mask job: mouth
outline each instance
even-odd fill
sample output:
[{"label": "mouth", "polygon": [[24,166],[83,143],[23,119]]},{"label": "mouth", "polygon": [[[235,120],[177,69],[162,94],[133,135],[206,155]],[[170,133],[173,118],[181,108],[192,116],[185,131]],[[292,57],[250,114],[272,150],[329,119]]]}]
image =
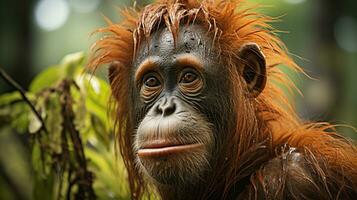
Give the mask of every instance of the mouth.
[{"label": "mouth", "polygon": [[202,148],[204,145],[202,143],[184,144],[175,144],[160,140],[159,140],[154,141],[149,143],[146,143],[143,147],[138,150],[137,154],[140,158],[159,157],[166,157],[171,155],[185,152],[199,148]]}]

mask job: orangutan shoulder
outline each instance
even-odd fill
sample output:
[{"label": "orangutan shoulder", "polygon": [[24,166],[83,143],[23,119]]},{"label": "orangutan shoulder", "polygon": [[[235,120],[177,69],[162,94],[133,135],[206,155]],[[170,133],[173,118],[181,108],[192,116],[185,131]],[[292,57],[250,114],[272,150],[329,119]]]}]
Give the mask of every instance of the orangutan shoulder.
[{"label": "orangutan shoulder", "polygon": [[249,194],[250,197],[256,196],[260,199],[349,199],[357,196],[356,191],[352,185],[345,177],[339,176],[335,169],[331,169],[312,154],[307,151],[303,151],[295,148],[288,147],[284,147],[277,154],[277,156],[269,161],[251,177],[251,186],[248,187],[244,195]]},{"label": "orangutan shoulder", "polygon": [[314,194],[318,186],[317,186],[314,179],[314,173],[311,169],[311,164],[306,158],[299,150],[295,148],[288,147],[283,149],[278,156],[268,162],[261,170],[257,172],[257,175],[261,181],[260,183],[262,188],[266,194],[275,198],[281,197],[283,199],[286,194],[293,195],[300,195],[302,192],[308,194]]}]

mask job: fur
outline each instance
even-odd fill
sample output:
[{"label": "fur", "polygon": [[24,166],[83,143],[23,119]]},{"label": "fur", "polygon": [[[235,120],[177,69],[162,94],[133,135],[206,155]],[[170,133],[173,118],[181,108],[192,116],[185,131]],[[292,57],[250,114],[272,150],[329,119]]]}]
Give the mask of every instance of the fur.
[{"label": "fur", "polygon": [[[229,133],[227,142],[221,156],[222,160],[218,166],[212,166],[214,172],[201,197],[208,197],[215,192],[220,192],[222,198],[226,197],[234,185],[248,175],[261,172],[249,172],[250,168],[255,165],[259,169],[259,160],[265,161],[272,157],[276,149],[284,145],[288,145],[300,149],[313,167],[320,182],[315,179],[311,181],[322,185],[328,191],[332,191],[338,185],[343,193],[344,185],[356,191],[357,179],[357,151],[355,146],[343,138],[337,135],[333,126],[327,123],[313,123],[305,122],[298,117],[292,104],[283,90],[294,92],[296,88],[294,84],[282,70],[286,69],[303,73],[302,69],[289,57],[287,49],[281,40],[277,37],[275,29],[269,24],[276,19],[254,12],[257,6],[253,6],[242,0],[159,0],[141,9],[137,8],[128,8],[121,11],[122,19],[120,23],[114,23],[107,19],[108,26],[97,30],[100,33],[104,33],[104,37],[94,44],[89,67],[94,69],[105,64],[112,64],[109,72],[116,111],[118,145],[128,172],[129,183],[133,199],[141,198],[148,188],[148,183],[141,175],[135,166],[135,156],[132,149],[133,143],[132,133],[134,132],[130,98],[130,75],[132,68],[132,61],[141,42],[149,38],[152,32],[161,26],[167,26],[176,39],[180,25],[187,23],[199,23],[206,27],[208,32],[214,39],[214,47],[219,52],[222,66],[227,66],[230,73],[229,79],[234,83],[232,90],[233,102],[238,114],[235,128]],[[244,82],[236,69],[241,61],[237,54],[242,45],[251,42],[258,44],[266,57],[267,69],[267,80],[266,87],[257,98],[251,99],[244,92]],[[327,192],[329,198],[337,198],[333,192]],[[251,183],[255,184],[255,179],[251,177]]]}]

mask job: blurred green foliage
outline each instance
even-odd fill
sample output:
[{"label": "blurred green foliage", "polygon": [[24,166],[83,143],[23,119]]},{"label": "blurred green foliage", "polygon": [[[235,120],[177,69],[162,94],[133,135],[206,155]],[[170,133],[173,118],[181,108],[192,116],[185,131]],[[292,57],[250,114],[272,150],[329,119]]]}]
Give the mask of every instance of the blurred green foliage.
[{"label": "blurred green foliage", "polygon": [[[25,170],[19,169],[18,171],[24,174],[9,173],[17,186],[21,188],[21,180],[26,176],[27,184],[24,199],[64,199],[68,196],[85,195],[79,188],[84,187],[81,181],[93,188],[96,196],[100,199],[129,199],[129,194],[125,179],[126,175],[120,157],[115,157],[113,139],[113,123],[108,116],[108,105],[110,94],[109,87],[107,83],[84,70],[85,57],[83,53],[74,53],[66,56],[60,64],[48,68],[38,75],[32,82],[26,95],[35,107],[42,120],[36,116],[18,92],[5,93],[0,96],[0,126],[1,132],[11,127],[19,133],[25,134],[30,142],[31,158],[31,166],[28,162],[22,166],[27,166]],[[18,156],[12,157],[10,163],[5,162],[10,160],[0,152],[1,163],[8,167],[13,163],[21,163],[27,160]],[[14,193],[7,196],[2,196],[6,193],[0,193],[0,199],[15,199]],[[84,160],[77,157],[80,151],[84,152]],[[73,115],[69,115],[68,111],[73,111]],[[88,195],[83,198],[92,199]],[[5,191],[6,186],[1,189]]]}]

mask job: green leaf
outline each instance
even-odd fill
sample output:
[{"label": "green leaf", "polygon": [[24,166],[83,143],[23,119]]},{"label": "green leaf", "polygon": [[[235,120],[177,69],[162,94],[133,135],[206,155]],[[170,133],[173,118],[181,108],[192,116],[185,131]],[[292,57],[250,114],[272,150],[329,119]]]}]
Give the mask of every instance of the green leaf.
[{"label": "green leaf", "polygon": [[121,159],[116,160],[112,147],[109,152],[107,148],[103,148],[99,142],[96,149],[88,148],[85,149],[85,155],[90,159],[89,166],[97,175],[94,183],[94,187],[99,199],[129,199],[129,193],[127,181],[126,182],[127,175],[122,162]]},{"label": "green leaf", "polygon": [[39,92],[44,89],[49,87],[54,86],[61,80],[65,77],[64,76],[63,68],[62,68],[58,65],[56,65],[45,70],[37,76],[36,77],[31,83],[29,89],[32,92]]},{"label": "green leaf", "polygon": [[35,181],[33,195],[33,199],[44,199],[49,200],[54,199],[54,176],[55,175],[51,174],[45,177],[41,176],[40,176],[37,174],[35,174]]},{"label": "green leaf", "polygon": [[30,114],[29,112],[29,133],[36,133],[41,129],[42,125],[41,121],[38,118],[32,111]]},{"label": "green leaf", "polygon": [[31,162],[32,160],[32,166],[34,170],[35,171],[39,173],[42,171],[42,167],[41,152],[40,147],[38,142],[34,142],[32,147]]},{"label": "green leaf", "polygon": [[105,123],[99,119],[96,115],[91,115],[91,126],[94,132],[97,139],[101,141],[104,145],[108,147],[109,145],[110,140],[108,132],[108,128],[106,126],[105,128]]},{"label": "green leaf", "polygon": [[28,115],[29,117],[30,113],[33,113],[29,106],[26,103],[22,102],[20,103],[18,103],[11,106],[11,114],[9,115],[11,119],[11,126],[15,129],[20,133],[27,133],[29,124],[29,120]]},{"label": "green leaf", "polygon": [[[32,112],[28,113],[29,125],[28,129],[29,133],[36,133],[41,129],[42,125],[41,121],[32,110],[30,111]],[[42,118],[45,118],[46,116],[46,110],[44,104],[45,97],[39,97],[36,102],[35,109],[36,107],[37,112],[39,112]]]},{"label": "green leaf", "polygon": [[1,94],[0,97],[0,106],[6,105],[11,103],[12,102],[20,100],[22,100],[21,94],[19,92],[15,91],[16,92],[5,93],[7,94]]},{"label": "green leaf", "polygon": [[48,68],[38,75],[32,82],[29,88],[31,92],[38,92],[46,88],[54,86],[61,80],[65,78],[73,78],[76,76],[78,76],[83,69],[84,62],[85,60],[85,56],[83,52],[80,52],[71,54],[65,56],[60,65],[56,65]]},{"label": "green leaf", "polygon": [[65,76],[68,78],[73,78],[77,76],[83,69],[83,67],[85,59],[85,54],[82,52],[79,52],[75,53],[67,55],[62,59],[61,64],[64,69],[65,73]]},{"label": "green leaf", "polygon": [[103,80],[95,77],[95,76],[89,74],[85,74],[77,80],[77,82],[82,91],[85,92],[86,98],[86,102],[85,100],[87,110],[91,115],[95,115],[101,120],[104,125],[105,129],[105,132],[109,132],[110,126],[107,113],[108,108],[108,104],[110,96],[110,89],[108,84]]},{"label": "green leaf", "polygon": [[[16,92],[12,92],[0,95],[0,126],[5,126],[9,125],[20,133],[24,133],[28,131],[28,125],[29,121],[30,109],[29,105],[23,100],[21,95],[19,92],[15,91]],[[33,99],[33,94],[28,92],[26,94],[29,99]]]}]

